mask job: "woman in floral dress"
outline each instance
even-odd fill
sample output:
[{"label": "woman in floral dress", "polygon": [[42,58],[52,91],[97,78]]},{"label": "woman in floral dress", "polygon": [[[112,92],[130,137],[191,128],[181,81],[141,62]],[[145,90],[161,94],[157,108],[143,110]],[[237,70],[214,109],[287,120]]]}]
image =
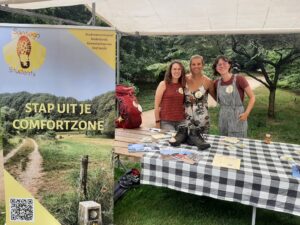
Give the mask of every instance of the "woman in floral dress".
[{"label": "woman in floral dress", "polygon": [[202,132],[206,134],[209,132],[210,124],[210,120],[208,110],[208,92],[215,100],[215,93],[214,88],[213,81],[203,74],[204,61],[202,56],[198,55],[193,55],[190,60],[190,69],[191,73],[186,75],[185,101],[185,106],[186,122],[189,129],[194,128],[200,128]]}]

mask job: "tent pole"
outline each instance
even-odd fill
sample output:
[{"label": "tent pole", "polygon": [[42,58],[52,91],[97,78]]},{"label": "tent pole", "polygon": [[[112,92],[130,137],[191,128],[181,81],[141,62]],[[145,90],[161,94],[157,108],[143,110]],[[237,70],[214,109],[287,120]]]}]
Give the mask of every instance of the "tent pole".
[{"label": "tent pole", "polygon": [[92,4],[92,25],[95,26],[96,24],[96,4],[94,1]]},{"label": "tent pole", "polygon": [[120,40],[122,36],[122,34],[121,33],[117,31],[116,33],[117,45],[116,52],[117,50],[116,54],[117,52],[117,70],[116,79],[116,83],[119,84],[120,80]]}]

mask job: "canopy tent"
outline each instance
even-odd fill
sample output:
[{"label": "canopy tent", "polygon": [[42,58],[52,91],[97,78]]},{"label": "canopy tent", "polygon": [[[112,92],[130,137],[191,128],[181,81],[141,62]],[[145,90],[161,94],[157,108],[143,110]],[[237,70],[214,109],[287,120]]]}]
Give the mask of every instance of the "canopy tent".
[{"label": "canopy tent", "polygon": [[0,0],[0,4],[6,4],[10,7],[25,9],[34,9],[51,7],[66,6],[81,4],[85,4],[92,8],[92,3],[96,2],[96,15],[120,32],[129,34],[150,35],[198,34],[247,33],[273,33],[278,32],[282,33],[289,32],[300,32],[300,5],[298,0],[187,0],[128,0],[124,1],[112,0]]}]

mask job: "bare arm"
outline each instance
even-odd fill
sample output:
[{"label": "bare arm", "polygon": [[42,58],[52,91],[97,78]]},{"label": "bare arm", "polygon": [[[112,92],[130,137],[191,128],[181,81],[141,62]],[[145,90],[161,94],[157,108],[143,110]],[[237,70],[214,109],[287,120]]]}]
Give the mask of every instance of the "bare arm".
[{"label": "bare arm", "polygon": [[240,120],[243,121],[247,120],[248,117],[254,106],[255,102],[255,96],[250,86],[247,86],[245,89],[245,91],[248,97],[249,97],[249,101],[246,109],[244,113],[242,113],[239,117]]},{"label": "bare arm", "polygon": [[[156,90],[155,96],[154,109],[155,117],[155,121],[160,121],[160,106],[162,99],[162,97],[166,88],[166,86],[165,81],[161,81]],[[159,122],[155,124],[156,128],[160,128],[160,122]]]},{"label": "bare arm", "polygon": [[215,101],[216,99],[216,94],[213,80],[212,80],[206,76],[205,77],[206,89],[207,89],[209,93],[212,97]]},{"label": "bare arm", "polygon": [[209,83],[209,88],[208,89],[209,93],[216,102],[216,93],[213,80],[210,80]]}]

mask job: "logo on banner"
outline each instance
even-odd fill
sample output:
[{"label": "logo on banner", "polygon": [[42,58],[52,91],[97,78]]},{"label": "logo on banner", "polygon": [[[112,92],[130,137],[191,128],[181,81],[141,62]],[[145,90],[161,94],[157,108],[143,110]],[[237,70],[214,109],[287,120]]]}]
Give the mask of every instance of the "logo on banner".
[{"label": "logo on banner", "polygon": [[12,31],[12,41],[5,45],[3,49],[4,58],[9,67],[9,70],[18,74],[27,75],[31,75],[35,76],[38,69],[43,65],[46,55],[46,48],[40,43],[38,41],[40,34],[36,32],[28,32]]}]

